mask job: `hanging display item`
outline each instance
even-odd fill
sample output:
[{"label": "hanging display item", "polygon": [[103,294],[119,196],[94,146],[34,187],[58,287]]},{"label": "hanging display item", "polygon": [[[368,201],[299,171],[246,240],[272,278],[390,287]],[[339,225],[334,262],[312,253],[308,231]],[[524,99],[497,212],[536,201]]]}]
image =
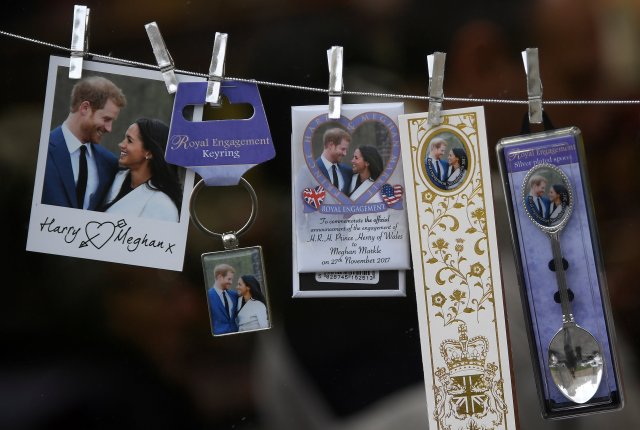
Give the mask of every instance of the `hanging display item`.
[{"label": "hanging display item", "polygon": [[206,293],[211,325],[211,332],[215,336],[267,329],[271,327],[266,278],[261,246],[239,248],[238,237],[245,233],[254,223],[257,215],[258,203],[255,191],[245,179],[241,177],[240,182],[247,190],[251,197],[252,209],[247,222],[238,230],[222,234],[211,231],[204,226],[196,214],[195,203],[199,192],[204,184],[204,180],[198,181],[191,196],[190,209],[192,220],[195,226],[205,233],[222,240],[225,251],[203,253],[202,261]]},{"label": "hanging display item", "polygon": [[[202,178],[193,189],[190,201],[190,213],[193,224],[206,234],[222,240],[224,251],[206,253],[202,255],[203,273],[212,334],[216,336],[271,328],[269,313],[267,286],[261,247],[238,248],[238,238],[252,226],[257,216],[258,202],[254,188],[241,176],[250,168],[275,156],[275,152],[264,110],[256,84],[231,81],[219,81],[218,94],[208,98],[211,88],[208,82],[180,83],[177,88],[166,154],[168,160],[197,172]],[[236,231],[218,233],[205,228],[196,213],[196,199],[204,185],[212,187],[238,185],[244,185],[251,197],[251,213],[246,223]],[[203,118],[205,103],[214,105],[219,111],[218,119]],[[238,112],[250,112],[244,117]]]},{"label": "hanging display item", "polygon": [[330,119],[325,106],[304,106],[292,108],[292,152],[293,270],[294,297],[349,296],[384,296],[405,294],[404,271],[410,268],[405,197],[397,118],[403,111],[403,103],[342,105],[339,119]]},{"label": "hanging display item", "polygon": [[429,420],[429,428],[459,430],[476,428],[491,429],[514,429],[516,421],[504,305],[504,297],[501,283],[486,133],[483,107],[437,111],[438,118],[430,118],[431,112],[399,116],[399,120],[412,255]]},{"label": "hanging display item", "polygon": [[[175,105],[172,116],[170,135],[166,153],[167,160],[173,163],[193,170],[201,176],[207,185],[237,185],[241,176],[252,167],[275,157],[275,150],[270,134],[266,116],[256,84],[232,81],[223,81],[221,88],[221,93],[227,106],[220,104],[219,108],[240,116],[239,112],[249,112],[245,118],[226,118],[202,121],[208,82],[179,83],[175,99]],[[184,112],[193,112],[192,116],[186,117]]]},{"label": "hanging display item", "polygon": [[[193,187],[193,174],[168,162],[164,156],[173,102],[158,72],[112,64],[84,61],[81,79],[69,79],[69,59],[51,56],[27,243],[27,250],[61,255],[181,271],[183,264],[189,216],[185,193]],[[191,81],[197,78],[178,75],[181,81]]]},{"label": "hanging display item", "polygon": [[496,147],[507,203],[516,258],[538,389],[544,417],[561,418],[620,408],[622,404],[619,373],[613,342],[613,327],[606,289],[606,284],[586,171],[581,133],[577,128],[566,128],[502,139]]}]

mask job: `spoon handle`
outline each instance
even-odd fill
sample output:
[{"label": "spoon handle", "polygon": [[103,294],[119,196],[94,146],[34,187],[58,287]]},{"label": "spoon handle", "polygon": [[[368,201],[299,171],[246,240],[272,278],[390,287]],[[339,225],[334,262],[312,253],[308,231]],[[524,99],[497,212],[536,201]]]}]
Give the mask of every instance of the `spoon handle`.
[{"label": "spoon handle", "polygon": [[575,323],[571,304],[569,299],[568,288],[562,258],[562,253],[559,238],[559,232],[550,233],[551,244],[555,268],[555,272],[558,285],[562,311],[563,315],[563,324],[570,324]]}]

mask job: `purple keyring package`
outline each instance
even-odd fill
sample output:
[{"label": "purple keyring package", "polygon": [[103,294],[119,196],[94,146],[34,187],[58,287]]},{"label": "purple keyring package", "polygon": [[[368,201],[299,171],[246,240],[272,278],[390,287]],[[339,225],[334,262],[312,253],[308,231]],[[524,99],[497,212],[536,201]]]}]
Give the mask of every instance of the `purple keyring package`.
[{"label": "purple keyring package", "polygon": [[[564,418],[598,412],[616,410],[623,406],[623,394],[615,348],[615,336],[593,208],[586,171],[586,165],[581,133],[578,128],[573,127],[501,139],[496,148],[508,211],[521,294],[542,414],[546,418]],[[561,281],[566,284],[565,307],[562,303]],[[557,246],[554,254],[554,239]]]}]

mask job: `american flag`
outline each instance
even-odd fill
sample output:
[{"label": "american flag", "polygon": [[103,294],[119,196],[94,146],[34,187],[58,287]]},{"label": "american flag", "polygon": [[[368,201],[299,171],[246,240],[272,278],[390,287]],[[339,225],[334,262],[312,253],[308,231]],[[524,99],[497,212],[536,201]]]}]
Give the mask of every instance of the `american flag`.
[{"label": "american flag", "polygon": [[318,186],[314,188],[305,188],[303,192],[303,198],[304,202],[315,209],[319,209],[325,198],[326,192],[322,186]]},{"label": "american flag", "polygon": [[382,186],[381,190],[381,194],[383,199],[388,206],[393,205],[401,199],[403,195],[403,189],[401,185],[395,185],[393,186],[387,183]]}]

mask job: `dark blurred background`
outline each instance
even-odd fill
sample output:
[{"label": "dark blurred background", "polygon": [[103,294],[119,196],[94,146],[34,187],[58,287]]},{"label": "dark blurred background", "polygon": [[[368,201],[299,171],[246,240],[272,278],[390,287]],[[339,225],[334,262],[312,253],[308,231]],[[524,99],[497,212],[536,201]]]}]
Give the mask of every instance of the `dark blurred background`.
[{"label": "dark blurred background", "polygon": [[[69,56],[66,52],[0,35],[2,99],[0,106],[0,183],[4,248],[0,332],[4,352],[0,356],[0,428],[14,429],[87,428],[286,429],[420,429],[428,427],[414,288],[409,275],[407,298],[291,299],[290,114],[291,105],[327,104],[327,95],[263,86],[261,92],[277,154],[275,158],[244,175],[255,187],[261,203],[257,224],[241,240],[241,246],[263,245],[271,304],[272,330],[214,339],[210,335],[200,255],[223,246],[190,226],[183,273],[26,252],[25,248],[42,115],[49,55]],[[426,55],[437,50],[447,52],[444,96],[526,99],[525,79],[520,52],[527,47],[539,47],[545,99],[640,99],[640,4],[626,0],[540,0],[427,2],[415,0],[353,0],[93,1],[81,2],[91,8],[89,51],[149,63],[155,62],[143,25],[156,20],[178,69],[207,73],[215,32],[229,33],[226,75],[324,88],[328,86],[326,50],[335,44],[345,47],[345,89],[423,95],[427,93]],[[544,107],[556,127],[578,126],[583,132],[628,405],[622,411],[562,421],[543,421],[539,411],[500,183],[495,177],[494,194],[521,429],[636,428],[640,422],[638,366],[640,328],[636,270],[640,255],[640,214],[638,168],[640,157],[640,107],[625,105],[553,106]],[[1,30],[69,47],[74,1],[8,1],[2,5]],[[525,105],[486,104],[485,110],[490,151],[500,138],[519,134]],[[249,202],[242,188],[201,192],[201,200],[227,195],[234,213],[243,213]],[[213,215],[206,221],[220,231],[237,227],[236,219]],[[426,102],[405,101],[406,113],[426,111]],[[345,104],[387,100],[345,96]],[[445,108],[470,106],[445,102]]]}]

